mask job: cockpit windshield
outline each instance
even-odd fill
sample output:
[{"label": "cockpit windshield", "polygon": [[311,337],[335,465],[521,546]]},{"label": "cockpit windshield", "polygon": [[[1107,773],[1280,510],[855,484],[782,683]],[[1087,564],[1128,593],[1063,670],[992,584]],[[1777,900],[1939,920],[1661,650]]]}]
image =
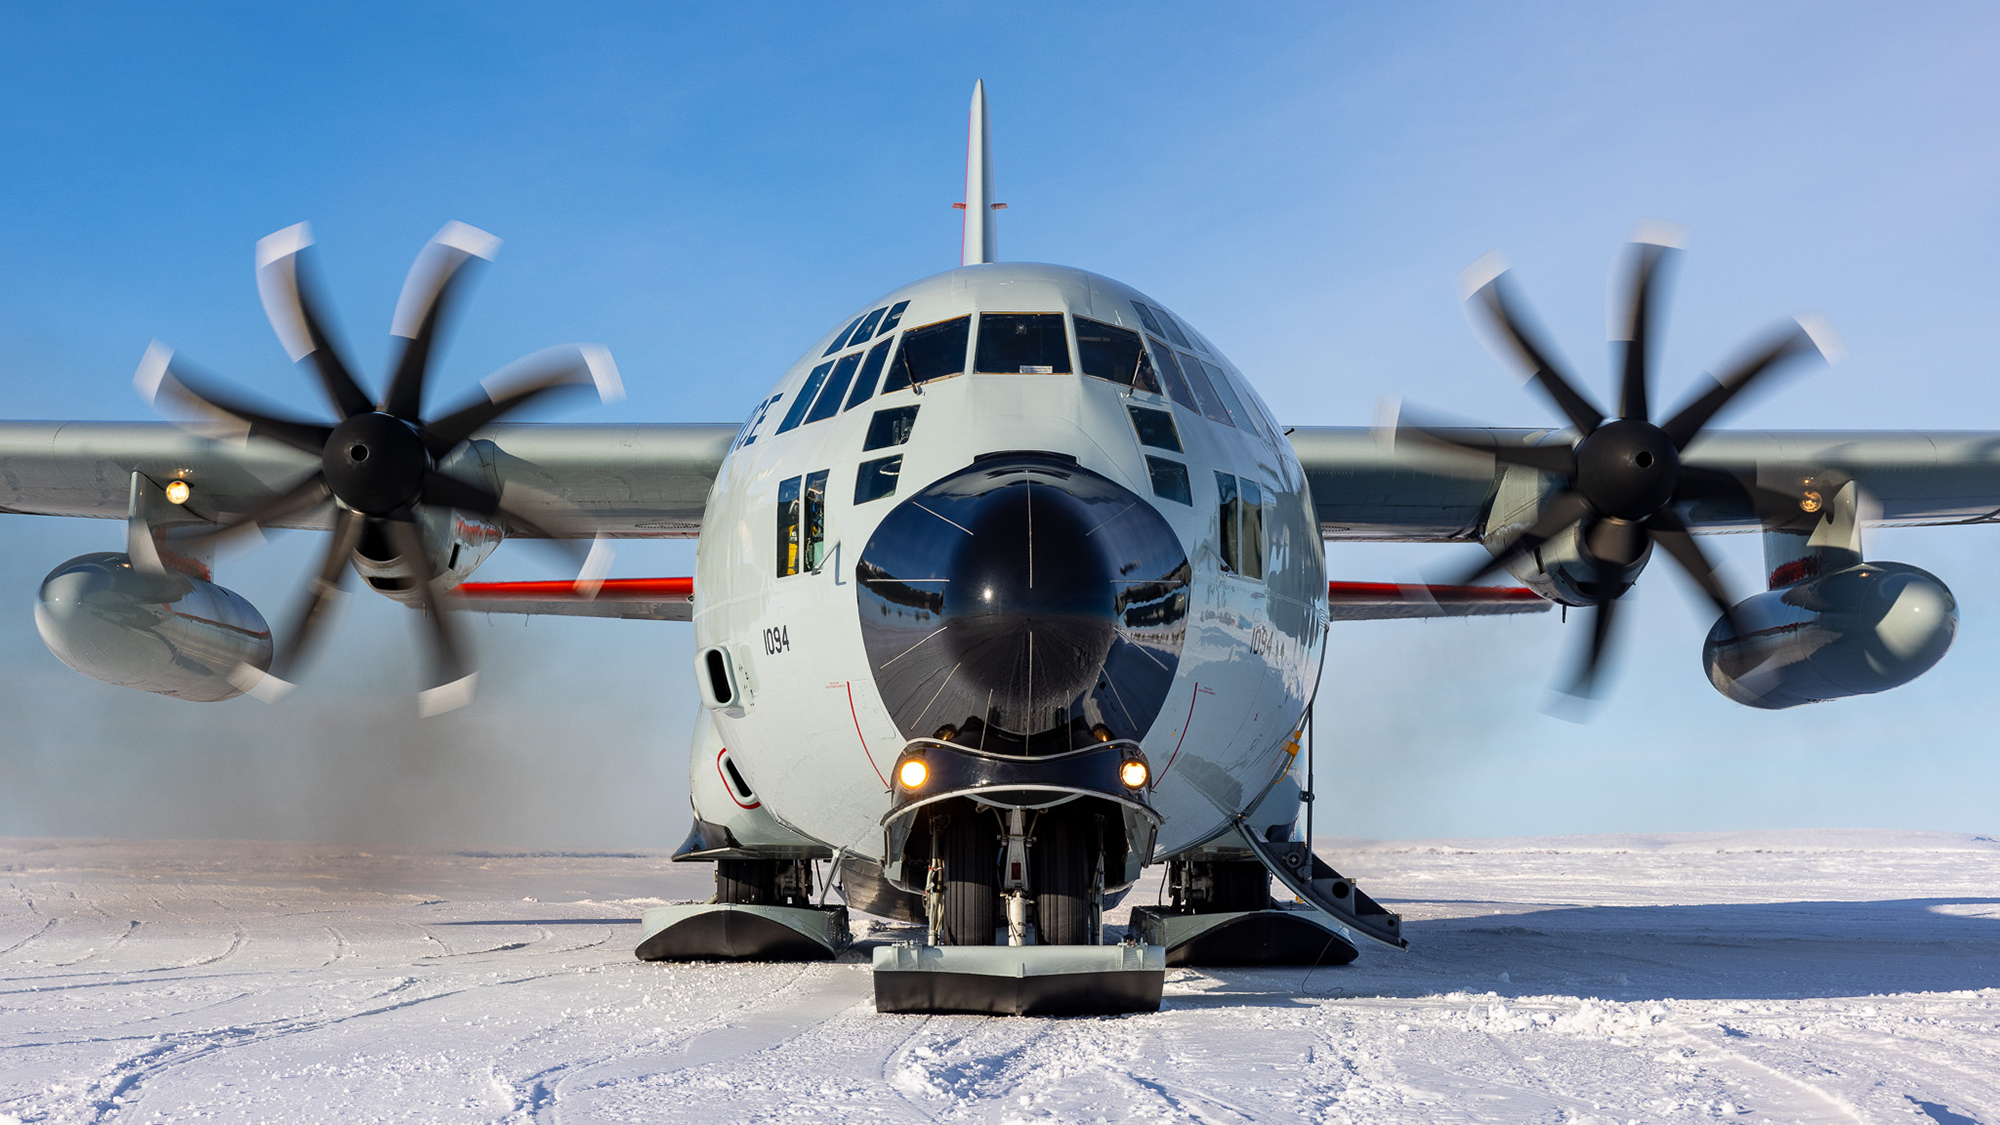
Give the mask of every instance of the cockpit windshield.
[{"label": "cockpit windshield", "polygon": [[974,371],[985,373],[1067,373],[1071,371],[1069,349],[1063,314],[1058,313],[987,313],[981,315]]}]

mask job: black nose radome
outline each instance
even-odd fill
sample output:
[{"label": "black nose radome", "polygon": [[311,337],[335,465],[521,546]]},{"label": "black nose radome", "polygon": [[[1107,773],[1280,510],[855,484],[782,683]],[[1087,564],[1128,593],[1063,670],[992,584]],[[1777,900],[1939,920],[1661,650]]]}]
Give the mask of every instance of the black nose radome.
[{"label": "black nose radome", "polygon": [[1143,737],[1165,701],[1183,643],[1189,567],[1178,537],[1143,498],[1063,457],[1041,452],[990,455],[904,501],[881,522],[857,564],[858,603],[866,651],[881,695],[905,738],[938,737],[991,751],[1021,754],[1060,753],[1097,740]]}]

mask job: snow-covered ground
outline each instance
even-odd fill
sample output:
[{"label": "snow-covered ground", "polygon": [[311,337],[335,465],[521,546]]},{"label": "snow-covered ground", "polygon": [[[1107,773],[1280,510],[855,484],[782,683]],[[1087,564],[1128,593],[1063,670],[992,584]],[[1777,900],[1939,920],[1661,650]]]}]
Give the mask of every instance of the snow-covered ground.
[{"label": "snow-covered ground", "polygon": [[[876,1015],[863,959],[816,965],[659,965],[631,959],[642,907],[706,895],[707,866],[667,864],[659,854],[432,852],[286,843],[0,840],[0,1122],[24,1121],[1026,1121],[1973,1122],[2000,1125],[2000,841],[1945,833],[1831,831],[1384,843],[1322,839],[1321,853],[1408,916],[1409,953],[1372,950],[1338,970],[1175,970],[1158,1015],[1056,1020]],[[874,941],[903,932],[879,922]]]}]

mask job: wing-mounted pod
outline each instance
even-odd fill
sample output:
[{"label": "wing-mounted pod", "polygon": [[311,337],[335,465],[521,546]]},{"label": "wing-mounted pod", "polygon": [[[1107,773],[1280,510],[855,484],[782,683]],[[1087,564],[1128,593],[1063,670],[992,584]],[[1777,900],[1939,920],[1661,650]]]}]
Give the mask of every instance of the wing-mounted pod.
[{"label": "wing-mounted pod", "polygon": [[1724,695],[1747,706],[1774,709],[1887,690],[1909,682],[1935,666],[1956,638],[1957,608],[1950,590],[1937,577],[1906,563],[1862,561],[1861,533],[1869,503],[1855,482],[1804,476],[1804,517],[1765,532],[1766,568],[1771,589],[1743,602],[1711,628],[1703,649],[1704,666],[1712,684]]},{"label": "wing-mounted pod", "polygon": [[274,653],[269,627],[257,609],[241,596],[210,581],[213,541],[195,534],[211,526],[189,482],[179,478],[160,483],[141,471],[131,474],[126,553],[90,553],[62,563],[43,580],[35,609],[37,628],[52,653],[69,667],[99,681],[194,701],[222,701],[243,693],[230,674],[243,665],[266,670]]}]

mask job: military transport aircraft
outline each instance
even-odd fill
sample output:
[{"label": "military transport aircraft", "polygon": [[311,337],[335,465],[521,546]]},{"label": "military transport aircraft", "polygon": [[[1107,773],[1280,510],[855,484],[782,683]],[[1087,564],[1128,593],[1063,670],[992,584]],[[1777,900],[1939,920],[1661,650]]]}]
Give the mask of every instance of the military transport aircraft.
[{"label": "military transport aircraft", "polygon": [[[471,697],[474,661],[453,620],[464,608],[692,622],[702,713],[689,764],[696,825],[675,858],[716,864],[714,900],[647,911],[641,958],[831,957],[849,945],[846,906],[907,921],[914,939],[874,950],[881,1010],[1110,1011],[1157,1007],[1165,964],[1343,963],[1367,942],[1401,948],[1400,920],[1311,853],[1293,826],[1306,800],[1297,764],[1330,628],[1348,620],[1595,607],[1573,692],[1589,694],[1620,601],[1658,548],[1715,603],[1705,662],[1716,689],[1747,706],[1776,708],[1893,688],[1932,667],[1953,640],[1957,611],[1945,584],[1912,566],[1862,559],[1864,525],[1967,522],[2000,513],[2000,433],[1719,433],[1709,425],[1739,394],[1786,367],[1837,350],[1828,328],[1788,323],[1670,412],[1654,409],[1649,362],[1661,280],[1679,241],[1671,227],[1643,227],[1624,264],[1616,413],[1605,413],[1536,333],[1504,272],[1484,262],[1466,278],[1473,316],[1561,415],[1557,428],[1456,428],[1398,418],[1359,428],[1283,427],[1219,348],[1145,292],[1074,267],[998,262],[983,86],[974,88],[960,266],[870,300],[830,329],[733,425],[499,425],[520,406],[576,388],[618,394],[618,370],[601,347],[572,346],[535,355],[487,380],[487,394],[447,411],[427,409],[427,371],[444,323],[492,236],[452,222],[420,254],[393,317],[401,355],[373,395],[326,333],[303,224],[258,242],[258,289],[281,344],[318,380],[334,419],[265,409],[156,344],[139,363],[138,387],[180,423],[0,423],[0,506],[11,512],[127,520],[126,550],[64,561],[42,583],[35,620],[54,654],[99,681],[200,701],[284,694],[349,572],[415,610],[432,658],[419,706],[441,711]],[[210,573],[216,540],[256,525],[327,531],[326,550],[296,615],[281,633]],[[1322,541],[1482,542],[1491,560],[1435,587],[1328,582]],[[473,584],[474,570],[507,538],[550,541],[577,556],[577,581]],[[1736,601],[1691,532],[1762,529],[1767,590]],[[692,578],[610,578],[607,539],[699,537]],[[1170,903],[1135,908],[1126,941],[1104,945],[1103,913],[1153,864],[1165,864]],[[1474,585],[1504,569],[1521,587]]]}]

